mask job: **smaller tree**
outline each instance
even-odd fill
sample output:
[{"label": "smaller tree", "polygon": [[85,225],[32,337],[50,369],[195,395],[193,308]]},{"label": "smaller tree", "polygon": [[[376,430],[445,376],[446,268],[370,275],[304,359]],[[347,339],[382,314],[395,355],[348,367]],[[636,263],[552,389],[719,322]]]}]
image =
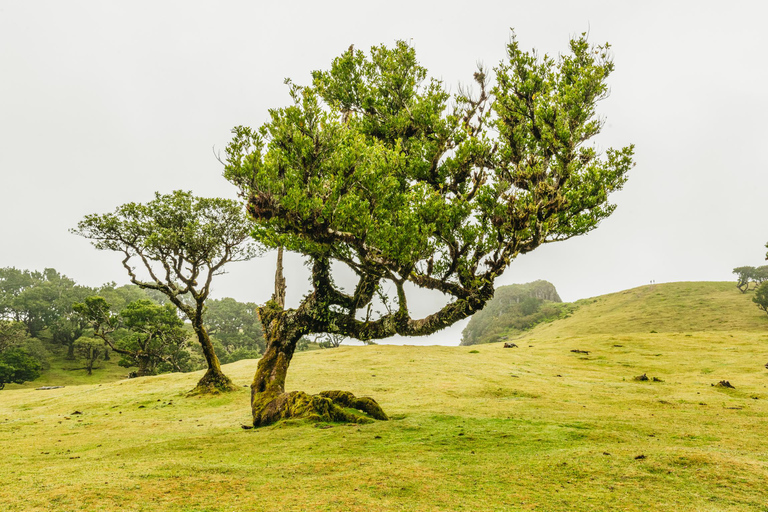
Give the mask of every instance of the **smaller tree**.
[{"label": "smaller tree", "polygon": [[123,360],[118,364],[138,367],[137,376],[152,375],[162,371],[184,371],[189,355],[186,350],[189,334],[184,328],[183,321],[178,317],[175,307],[171,304],[160,306],[149,300],[140,300],[129,303],[120,313],[123,325],[132,334],[121,341],[122,351],[114,350],[123,355]]},{"label": "smaller tree", "polygon": [[0,353],[0,390],[4,388],[6,383],[14,383],[21,384],[25,382],[34,380],[40,376],[41,368],[41,362],[21,348],[15,347]]},{"label": "smaller tree", "polygon": [[758,286],[764,282],[768,281],[768,265],[763,265],[765,266],[755,267],[753,274],[753,280]]},{"label": "smaller tree", "polygon": [[[141,299],[130,303],[118,314],[112,313],[110,304],[102,297],[94,296],[87,298],[84,303],[75,303],[74,308],[93,328],[95,336],[99,338],[116,353],[121,354],[122,358],[118,364],[127,367],[138,367],[136,376],[152,375],[162,371],[184,371],[190,356],[186,350],[188,335],[172,304],[161,306],[148,299]],[[116,336],[121,327],[129,331],[123,336]]]},{"label": "smaller tree", "polygon": [[746,293],[749,289],[750,282],[753,278],[755,272],[755,268],[750,266],[741,266],[733,269],[733,273],[737,275],[737,287],[742,293]]},{"label": "smaller tree", "polygon": [[0,320],[0,389],[4,388],[6,383],[21,383],[33,380],[39,377],[43,366],[43,362],[40,357],[28,350],[25,344],[30,341],[24,324],[12,321]]},{"label": "smaller tree", "polygon": [[325,333],[318,336],[316,340],[320,348],[338,348],[341,344],[345,337],[345,336],[338,334],[329,333]]},{"label": "smaller tree", "polygon": [[92,371],[96,362],[100,359],[102,359],[105,351],[103,342],[91,337],[82,336],[74,342],[74,350],[76,355],[84,361],[86,371],[88,375],[92,375]]},{"label": "smaller tree", "polygon": [[752,301],[756,303],[759,308],[768,313],[768,282],[764,282],[756,289],[754,297],[753,296]]},{"label": "smaller tree", "polygon": [[[87,215],[73,232],[90,240],[97,249],[117,251],[124,255],[122,263],[129,275],[132,283],[145,289],[159,291],[191,321],[209,368],[193,392],[203,393],[235,390],[235,386],[223,372],[203,319],[206,302],[209,296],[213,277],[224,272],[223,267],[229,262],[249,260],[256,255],[255,247],[249,242],[252,228],[245,216],[241,203],[227,199],[194,197],[190,192],[177,191],[166,195],[157,194],[154,200],[144,204],[130,203],[118,207],[114,213]],[[140,270],[130,264],[138,260]]]}]

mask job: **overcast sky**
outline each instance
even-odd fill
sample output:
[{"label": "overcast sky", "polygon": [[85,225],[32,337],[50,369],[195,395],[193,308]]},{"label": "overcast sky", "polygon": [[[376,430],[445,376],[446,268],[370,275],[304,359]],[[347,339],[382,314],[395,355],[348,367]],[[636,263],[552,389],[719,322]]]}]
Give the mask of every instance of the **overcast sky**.
[{"label": "overcast sky", "polygon": [[[569,37],[587,31],[592,43],[611,42],[616,70],[610,78],[611,96],[597,108],[607,121],[597,143],[602,148],[636,144],[636,164],[623,191],[611,197],[619,208],[590,235],[540,248],[514,262],[497,284],[550,280],[566,301],[627,289],[651,282],[731,280],[734,266],[762,264],[768,239],[768,123],[768,30],[768,3],[761,1],[565,1],[381,2],[111,1],[0,1],[0,265],[39,270],[51,266],[82,284],[96,286],[107,281],[128,282],[117,254],[95,250],[87,241],[68,232],[85,214],[109,212],[124,202],[151,200],[154,191],[190,190],[201,196],[237,197],[235,188],[223,179],[214,151],[224,150],[234,125],[258,126],[266,120],[268,109],[289,103],[284,78],[307,84],[312,69],[322,69],[352,44],[359,49],[403,39],[412,43],[423,66],[453,89],[470,81],[478,60],[492,67],[502,58],[512,26],[522,46],[555,55],[566,50]],[[229,274],[216,280],[214,295],[264,303],[272,292],[274,253],[260,259],[231,265]],[[297,303],[307,284],[299,258],[288,258],[288,305]],[[407,343],[457,344],[465,322],[440,334]],[[427,313],[430,298],[419,301],[419,313]]]}]

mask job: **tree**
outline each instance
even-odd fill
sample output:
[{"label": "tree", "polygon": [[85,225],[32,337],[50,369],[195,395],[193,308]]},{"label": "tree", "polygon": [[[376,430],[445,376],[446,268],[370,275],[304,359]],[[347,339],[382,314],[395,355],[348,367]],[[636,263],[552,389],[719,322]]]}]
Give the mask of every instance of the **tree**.
[{"label": "tree", "polygon": [[26,328],[22,323],[14,321],[0,320],[0,352],[12,347],[17,346],[27,339],[27,332]]},{"label": "tree", "polygon": [[[151,297],[149,292],[151,292],[165,298],[163,294],[154,290],[147,290],[135,285],[123,285],[119,287],[114,282],[110,282],[103,285],[95,291],[95,295],[102,297],[110,304],[110,310],[114,313],[119,313],[125,306],[131,302],[144,299],[151,300],[160,304],[168,302],[155,300],[155,297]],[[105,352],[104,359],[106,361],[110,360],[109,349],[108,347]]]},{"label": "tree", "polygon": [[764,282],[768,281],[768,265],[765,265],[754,268],[753,276],[752,277],[755,282],[758,286]]},{"label": "tree", "polygon": [[217,347],[220,360],[224,363],[229,363],[244,359],[257,359],[265,348],[265,343],[256,303],[241,303],[232,298],[225,298],[217,300],[209,300],[204,316],[204,322]]},{"label": "tree", "polygon": [[[65,276],[60,275],[55,269],[46,268],[43,272],[35,272],[23,271],[23,279],[25,286],[18,288],[12,292],[6,306],[6,310],[14,320],[24,322],[31,336],[36,337],[46,328],[50,326],[58,316],[57,308],[53,307],[53,303],[59,298],[66,287],[74,286],[74,282]],[[16,276],[17,283],[21,276]],[[17,269],[9,269],[13,272]]]},{"label": "tree", "polygon": [[165,371],[184,371],[188,369],[185,364],[190,358],[186,350],[189,333],[184,328],[184,323],[178,316],[176,308],[171,303],[161,306],[149,300],[140,300],[129,303],[120,313],[123,326],[133,334],[122,340],[121,344],[129,353],[123,353],[125,361],[118,363],[124,366],[138,366],[137,376],[150,375]]},{"label": "tree", "polygon": [[[757,305],[760,309],[768,313],[768,282],[762,282],[755,292],[755,295],[752,299]],[[768,267],[764,266],[763,267],[759,267],[759,269],[764,269],[768,268]],[[766,260],[768,260],[768,253],[766,253]],[[768,248],[768,243],[766,243],[766,248]]]},{"label": "tree", "polygon": [[40,376],[43,365],[41,360],[24,346],[29,340],[26,328],[23,323],[12,321],[0,320],[0,390],[4,388],[7,383],[21,383],[33,380]]},{"label": "tree", "polygon": [[339,334],[329,333],[323,333],[315,339],[317,343],[320,348],[338,348],[341,344],[345,338],[345,336]]},{"label": "tree", "polygon": [[0,353],[0,390],[4,388],[6,383],[14,383],[21,384],[25,382],[34,380],[40,376],[41,364],[37,359],[21,348],[15,347]]},{"label": "tree", "polygon": [[[271,300],[259,310],[268,344],[252,384],[253,425],[265,425],[285,417],[305,417],[354,421],[354,417],[338,406],[357,408],[383,420],[387,417],[373,399],[358,399],[346,392],[326,392],[314,397],[301,392],[284,393],[285,377],[297,343],[305,333],[328,333],[368,340],[396,335],[417,336],[433,333],[480,310],[494,294],[494,282],[517,256],[544,244],[586,234],[614,211],[607,196],[622,187],[632,163],[633,147],[606,150],[604,155],[585,143],[598,134],[604,122],[596,115],[595,104],[609,93],[605,80],[613,69],[608,45],[591,46],[583,35],[570,41],[570,54],[555,58],[522,51],[513,35],[507,47],[507,58],[495,68],[495,86],[483,68],[474,73],[476,92],[461,90],[452,95],[417,63],[414,49],[402,41],[393,48],[373,47],[369,55],[351,49],[333,61],[330,71],[314,71],[312,86],[298,86],[288,82],[292,105],[270,111],[270,120],[259,129],[236,127],[226,153],[225,177],[238,187],[248,202],[247,210],[256,223],[253,236],[266,246],[298,252],[306,257],[311,269],[311,290],[296,309],[286,308],[283,300]],[[447,305],[422,319],[411,318],[406,287],[436,290],[446,295]],[[333,280],[333,263],[345,265],[355,273],[358,281],[348,292]],[[378,316],[371,313],[374,298],[391,288],[394,307]]]},{"label": "tree", "polygon": [[[204,308],[209,295],[213,277],[222,273],[224,265],[230,262],[247,260],[255,256],[254,246],[249,242],[251,227],[238,202],[224,199],[194,197],[190,192],[177,191],[166,195],[156,194],[155,199],[145,204],[129,203],[118,207],[114,213],[87,215],[73,232],[90,240],[97,249],[121,252],[124,256],[122,263],[129,275],[132,283],[146,289],[162,292],[191,322],[209,368],[193,391],[197,393],[216,392],[236,389],[230,379],[223,373],[208,333],[203,322]],[[141,271],[130,265],[131,261],[138,261]]]},{"label": "tree", "polygon": [[763,283],[755,290],[755,294],[752,301],[756,303],[759,308],[768,313],[768,283]]},{"label": "tree", "polygon": [[[73,304],[92,294],[94,290],[85,286],[75,285],[72,281],[73,285],[62,289],[58,297],[48,306],[56,312],[55,318],[49,323],[48,327],[51,333],[53,342],[67,347],[67,357],[71,359],[74,357],[74,344],[76,340],[84,334],[87,327],[87,322],[74,311]],[[106,359],[106,352],[103,357]]]},{"label": "tree", "polygon": [[79,356],[84,362],[86,371],[88,375],[92,375],[92,371],[96,362],[104,356],[105,350],[104,343],[100,340],[91,337],[83,336],[77,339],[74,343],[75,354]]},{"label": "tree", "polygon": [[[109,303],[111,312],[118,313],[126,307],[129,303],[139,300],[151,300],[159,305],[165,302],[156,300],[149,292],[158,293],[153,290],[147,290],[135,285],[128,285],[116,286],[115,282],[105,284],[98,289],[90,296],[98,296],[103,298]],[[163,299],[166,295],[159,294]]]},{"label": "tree", "polygon": [[756,268],[749,266],[741,266],[733,269],[733,273],[737,275],[737,287],[742,293],[746,293],[749,289],[750,282],[754,277],[755,272]]},{"label": "tree", "polygon": [[68,348],[68,358],[74,359],[73,343],[83,332],[84,328],[73,315],[71,304],[94,292],[89,288],[77,285],[73,280],[51,268],[47,268],[42,272],[19,271],[13,267],[0,270],[0,288],[3,288],[3,298],[0,302],[4,317],[24,322],[31,336],[38,337],[47,328],[54,342]]},{"label": "tree", "polygon": [[0,319],[21,321],[21,317],[15,303],[18,296],[26,289],[34,284],[35,278],[32,273],[26,270],[20,270],[13,267],[0,268]]},{"label": "tree", "polygon": [[78,285],[73,280],[51,268],[47,268],[42,272],[5,268],[0,270],[0,318],[12,319],[25,324],[31,336],[37,337],[46,331],[54,342],[67,348],[67,358],[74,359],[74,341],[83,334],[85,327],[72,310],[72,304],[93,293],[92,289]]},{"label": "tree", "polygon": [[[161,306],[148,299],[142,299],[131,302],[118,314],[112,313],[110,304],[101,296],[87,297],[84,303],[76,303],[73,308],[92,326],[94,336],[99,338],[116,353],[121,354],[122,358],[118,364],[127,367],[138,367],[135,376],[146,376],[165,371],[185,371],[189,356],[186,350],[188,334],[184,327],[183,321],[178,317],[175,306],[168,304]],[[128,331],[125,335],[117,337],[116,333],[122,328]]]}]

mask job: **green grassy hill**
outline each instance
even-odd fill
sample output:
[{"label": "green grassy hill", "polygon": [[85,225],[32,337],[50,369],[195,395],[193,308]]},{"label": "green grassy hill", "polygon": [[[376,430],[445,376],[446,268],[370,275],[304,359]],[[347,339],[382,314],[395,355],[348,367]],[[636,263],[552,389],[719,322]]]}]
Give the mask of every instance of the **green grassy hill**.
[{"label": "green grassy hill", "polygon": [[654,330],[659,333],[678,332],[731,331],[764,332],[768,329],[768,316],[751,301],[752,293],[742,294],[732,282],[682,282],[650,285],[589,299],[583,299],[573,304],[578,308],[570,317],[535,327],[535,335],[543,336],[636,333],[647,333]]},{"label": "green grassy hill", "polygon": [[65,350],[49,353],[48,363],[49,367],[43,371],[40,377],[34,381],[21,384],[6,384],[6,389],[25,389],[46,386],[68,386],[110,382],[125,379],[132,370],[118,365],[119,355],[115,354],[107,361],[99,360],[92,370],[92,375],[88,375],[81,360],[68,360],[65,356]]},{"label": "green grassy hill", "polygon": [[[240,428],[249,423],[249,389],[217,397],[186,396],[201,374],[180,374],[71,386],[54,390],[14,389],[0,392],[0,445],[4,449],[0,475],[0,509],[10,511],[76,510],[183,511],[530,511],[765,511],[768,474],[768,369],[768,318],[736,290],[719,283],[680,283],[643,288],[583,301],[571,317],[535,329],[516,342],[520,348],[504,349],[501,343],[464,347],[366,346],[298,353],[292,364],[286,388],[315,392],[337,388],[376,397],[392,420],[362,425],[330,425],[291,421],[253,431]],[[251,359],[223,367],[238,385],[248,386],[257,363]],[[714,386],[727,379],[735,388]],[[637,381],[639,374],[659,380]]]}]

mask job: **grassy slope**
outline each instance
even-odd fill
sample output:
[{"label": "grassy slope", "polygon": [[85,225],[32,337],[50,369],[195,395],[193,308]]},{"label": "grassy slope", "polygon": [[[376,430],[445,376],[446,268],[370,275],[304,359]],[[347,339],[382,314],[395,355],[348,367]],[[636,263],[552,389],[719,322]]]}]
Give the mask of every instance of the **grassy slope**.
[{"label": "grassy slope", "polygon": [[[4,449],[0,475],[0,507],[4,510],[362,510],[767,510],[768,444],[765,434],[768,405],[768,318],[737,291],[715,282],[651,286],[605,297],[584,305],[569,318],[536,329],[518,341],[519,349],[502,349],[500,344],[465,347],[355,346],[296,355],[287,387],[311,392],[338,387],[377,398],[394,420],[364,425],[319,426],[297,421],[257,430],[241,430],[249,422],[248,389],[217,398],[185,397],[200,374],[177,374],[45,391],[22,389],[0,392],[0,445]],[[243,361],[224,367],[239,385],[249,384],[256,361]],[[631,377],[645,373],[664,382],[636,382]],[[709,289],[709,302],[699,305],[701,293],[687,288]],[[737,388],[728,390],[711,386],[724,378]],[[731,311],[724,325],[721,312]]]},{"label": "grassy slope", "polygon": [[732,282],[682,282],[644,286],[594,298],[577,301],[578,314],[554,323],[538,326],[536,332],[543,336],[606,333],[614,334],[625,333],[672,332],[739,331],[766,332],[768,318],[751,300],[753,293],[741,294]]},{"label": "grassy slope", "polygon": [[50,368],[44,371],[38,379],[22,384],[7,384],[5,389],[24,389],[58,385],[68,386],[110,382],[124,379],[132,369],[122,367],[118,365],[119,355],[113,354],[109,361],[98,361],[92,371],[92,375],[87,375],[82,361],[78,360],[74,361],[66,359],[64,352],[51,354],[49,360]]}]

